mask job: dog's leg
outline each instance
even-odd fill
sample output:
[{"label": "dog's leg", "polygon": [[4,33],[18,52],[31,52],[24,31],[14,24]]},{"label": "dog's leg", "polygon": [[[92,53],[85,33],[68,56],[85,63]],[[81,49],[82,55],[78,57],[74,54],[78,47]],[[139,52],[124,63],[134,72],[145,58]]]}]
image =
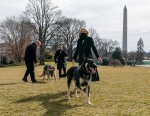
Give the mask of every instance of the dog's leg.
[{"label": "dog's leg", "polygon": [[43,82],[45,79],[45,74],[43,77]]},{"label": "dog's leg", "polygon": [[53,75],[55,79],[55,83],[57,80],[57,79],[55,75],[55,72]]},{"label": "dog's leg", "polygon": [[67,81],[68,87],[68,99],[70,100],[71,99],[70,94],[70,89],[72,78],[70,77],[69,76]]},{"label": "dog's leg", "polygon": [[84,96],[84,92],[80,86],[81,90],[80,88],[80,97],[83,98]]},{"label": "dog's leg", "polygon": [[55,68],[54,71],[53,75],[55,79],[55,83],[57,81],[56,74]]},{"label": "dog's leg", "polygon": [[86,99],[88,104],[93,105],[90,101],[90,85],[88,86],[86,86]]},{"label": "dog's leg", "polygon": [[45,76],[46,72],[45,69],[42,74],[43,76],[43,82],[45,80]]},{"label": "dog's leg", "polygon": [[43,77],[43,82],[45,79],[45,74]]},{"label": "dog's leg", "polygon": [[75,92],[75,96],[78,97],[77,91],[77,87],[75,87],[74,92]]},{"label": "dog's leg", "polygon": [[70,86],[68,89],[68,100],[70,100],[71,99],[70,94]]},{"label": "dog's leg", "polygon": [[84,92],[81,87],[80,87],[78,83],[76,83],[77,88],[79,88],[80,92],[80,98],[83,98],[84,96]]},{"label": "dog's leg", "polygon": [[47,76],[48,78],[49,83],[50,81],[50,74],[48,74]]},{"label": "dog's leg", "polygon": [[79,80],[76,80],[75,84],[76,86],[80,91],[80,98],[83,98],[84,97],[84,93],[81,87],[80,88],[80,84]]}]

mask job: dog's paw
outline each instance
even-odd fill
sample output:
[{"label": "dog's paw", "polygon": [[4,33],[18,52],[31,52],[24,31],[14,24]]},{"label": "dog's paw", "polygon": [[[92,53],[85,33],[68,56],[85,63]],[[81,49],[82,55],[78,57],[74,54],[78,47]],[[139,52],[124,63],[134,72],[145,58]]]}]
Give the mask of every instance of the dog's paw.
[{"label": "dog's paw", "polygon": [[81,92],[80,94],[80,98],[84,98],[85,95],[84,92]]},{"label": "dog's paw", "polygon": [[93,105],[91,102],[87,104],[92,105]]},{"label": "dog's paw", "polygon": [[75,96],[78,98],[79,97],[78,94],[75,93]]},{"label": "dog's paw", "polygon": [[87,104],[92,105],[94,105],[89,101],[87,101]]},{"label": "dog's paw", "polygon": [[71,100],[71,97],[66,98],[69,100]]}]

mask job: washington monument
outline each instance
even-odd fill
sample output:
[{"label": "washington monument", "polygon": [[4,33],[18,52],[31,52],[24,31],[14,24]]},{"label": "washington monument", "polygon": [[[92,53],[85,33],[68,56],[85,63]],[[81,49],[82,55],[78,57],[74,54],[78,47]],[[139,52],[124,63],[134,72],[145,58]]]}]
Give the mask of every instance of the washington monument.
[{"label": "washington monument", "polygon": [[125,5],[123,12],[123,39],[122,50],[123,52],[127,52],[127,9]]}]

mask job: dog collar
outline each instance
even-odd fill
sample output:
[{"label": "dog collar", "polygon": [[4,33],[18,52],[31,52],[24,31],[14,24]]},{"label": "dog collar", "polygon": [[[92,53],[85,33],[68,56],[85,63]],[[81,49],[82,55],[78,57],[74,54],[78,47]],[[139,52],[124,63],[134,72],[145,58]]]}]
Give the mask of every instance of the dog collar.
[{"label": "dog collar", "polygon": [[90,75],[91,72],[88,71],[82,67],[81,66],[81,70],[87,75]]}]

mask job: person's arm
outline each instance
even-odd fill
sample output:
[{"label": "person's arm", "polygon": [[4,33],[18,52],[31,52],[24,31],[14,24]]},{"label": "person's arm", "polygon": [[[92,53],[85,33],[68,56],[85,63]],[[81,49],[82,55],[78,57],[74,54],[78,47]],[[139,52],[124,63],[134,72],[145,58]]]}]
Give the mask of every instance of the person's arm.
[{"label": "person's arm", "polygon": [[92,49],[94,52],[97,58],[100,63],[102,62],[102,60],[97,51],[96,47],[95,47],[93,39],[91,37],[91,45]]},{"label": "person's arm", "polygon": [[91,38],[90,37],[91,41],[91,45],[92,49],[95,54],[98,59],[99,57],[99,55],[96,48],[94,44],[94,40]]},{"label": "person's arm", "polygon": [[73,58],[73,60],[76,60],[77,57],[79,52],[79,41],[78,39],[77,45]]},{"label": "person's arm", "polygon": [[32,45],[31,52],[32,58],[35,64],[37,64],[36,55],[36,47],[33,47]]},{"label": "person's arm", "polygon": [[57,63],[57,61],[58,51],[56,51],[54,58],[55,63]]}]

